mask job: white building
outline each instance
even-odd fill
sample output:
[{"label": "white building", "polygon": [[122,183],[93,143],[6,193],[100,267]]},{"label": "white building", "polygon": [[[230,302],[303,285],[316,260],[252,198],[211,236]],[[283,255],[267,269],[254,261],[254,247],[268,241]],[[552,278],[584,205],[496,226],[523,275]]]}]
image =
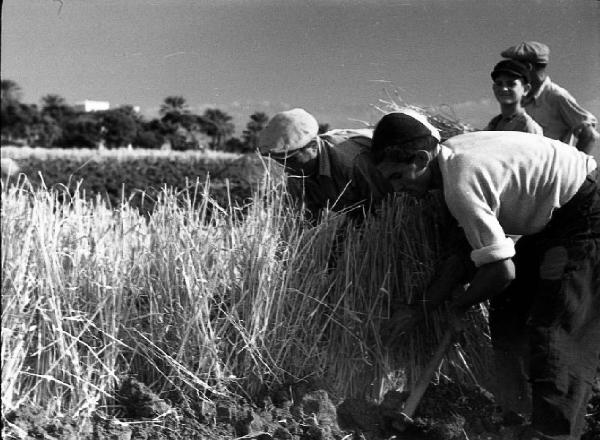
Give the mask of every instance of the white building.
[{"label": "white building", "polygon": [[94,111],[98,111],[109,110],[111,104],[107,101],[85,100],[74,105],[74,106],[77,111],[90,112]]}]

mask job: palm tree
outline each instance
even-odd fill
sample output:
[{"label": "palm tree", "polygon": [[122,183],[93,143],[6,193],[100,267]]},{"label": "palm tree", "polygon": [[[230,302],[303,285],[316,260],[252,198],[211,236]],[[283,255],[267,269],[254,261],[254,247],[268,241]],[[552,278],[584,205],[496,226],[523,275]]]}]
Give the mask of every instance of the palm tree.
[{"label": "palm tree", "polygon": [[204,132],[213,138],[213,141],[211,147],[214,149],[222,149],[224,144],[228,137],[232,135],[235,130],[235,125],[231,122],[233,117],[218,109],[206,109],[202,116],[199,117],[200,123],[202,124]]},{"label": "palm tree", "polygon": [[58,121],[60,120],[62,115],[65,113],[65,109],[68,107],[66,101],[62,96],[55,94],[49,94],[42,97],[41,100],[42,107],[41,111],[43,115],[48,115]]},{"label": "palm tree", "polygon": [[57,108],[62,107],[67,105],[65,98],[59,95],[55,94],[47,94],[41,98],[42,108],[43,111]]},{"label": "palm tree", "polygon": [[174,133],[184,131],[189,132],[190,124],[190,111],[185,99],[181,96],[169,96],[165,98],[159,110],[161,117],[160,121],[163,123],[165,133],[173,135]]},{"label": "palm tree", "polygon": [[185,99],[181,96],[169,96],[164,99],[164,101],[159,110],[159,114],[164,118],[170,116],[179,116],[185,114],[189,114],[189,109]]},{"label": "palm tree", "polygon": [[22,92],[20,86],[14,81],[9,79],[1,79],[1,98],[2,102],[17,102],[21,100]]},{"label": "palm tree", "polygon": [[75,113],[73,109],[67,104],[66,100],[62,96],[55,94],[47,94],[41,98],[41,114],[43,118],[49,121],[54,121],[56,124],[61,125]]},{"label": "palm tree", "polygon": [[243,140],[245,145],[245,149],[251,151],[255,151],[258,147],[258,135],[263,129],[266,125],[269,119],[266,113],[262,112],[256,112],[250,115],[250,121],[247,123],[246,128],[243,132]]}]

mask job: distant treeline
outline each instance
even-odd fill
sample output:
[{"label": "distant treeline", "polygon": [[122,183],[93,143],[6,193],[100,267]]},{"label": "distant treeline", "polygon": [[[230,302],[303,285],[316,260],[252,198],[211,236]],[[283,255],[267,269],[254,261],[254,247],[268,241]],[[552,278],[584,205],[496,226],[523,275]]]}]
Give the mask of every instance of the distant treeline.
[{"label": "distant treeline", "polygon": [[[192,113],[183,96],[167,96],[159,109],[159,117],[149,120],[136,111],[133,106],[127,105],[100,111],[85,111],[67,103],[61,95],[49,94],[41,98],[41,105],[21,102],[21,88],[16,82],[9,79],[1,79],[1,135],[2,145],[25,145],[37,147],[83,148],[90,147],[111,148],[126,147],[152,149],[195,150],[209,149],[236,152],[247,152],[256,150],[258,134],[270,118],[263,111],[251,114],[241,137],[234,137],[235,127],[232,116],[216,108],[208,108],[200,115]],[[323,124],[323,130],[327,130],[327,124]]]}]

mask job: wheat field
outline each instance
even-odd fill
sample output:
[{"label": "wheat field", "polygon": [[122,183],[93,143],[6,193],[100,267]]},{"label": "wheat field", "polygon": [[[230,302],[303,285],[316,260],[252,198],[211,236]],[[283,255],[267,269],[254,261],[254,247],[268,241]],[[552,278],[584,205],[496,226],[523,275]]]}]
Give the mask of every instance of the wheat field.
[{"label": "wheat field", "polygon": [[[296,381],[324,383],[333,396],[379,398],[386,389],[410,386],[435,346],[445,326],[443,312],[432,313],[425,328],[386,347],[378,333],[395,301],[407,302],[421,294],[433,276],[443,240],[437,227],[435,200],[417,201],[397,194],[377,215],[357,224],[345,213],[328,213],[317,226],[311,224],[288,203],[284,184],[267,172],[250,205],[224,207],[211,198],[207,185],[190,188],[184,195],[165,189],[158,198],[152,216],[143,216],[124,200],[119,207],[109,206],[101,198],[87,199],[76,191],[64,195],[59,189],[32,188],[25,179],[3,185],[1,230],[2,238],[2,412],[26,405],[40,405],[50,413],[89,415],[96,411],[110,412],[115,390],[124,377],[133,376],[151,386],[159,394],[176,392],[191,399],[207,400],[233,394],[251,397],[260,391]],[[477,309],[471,317],[472,346],[457,347],[449,358],[454,372],[475,379],[481,345],[486,343],[483,312]]]}]

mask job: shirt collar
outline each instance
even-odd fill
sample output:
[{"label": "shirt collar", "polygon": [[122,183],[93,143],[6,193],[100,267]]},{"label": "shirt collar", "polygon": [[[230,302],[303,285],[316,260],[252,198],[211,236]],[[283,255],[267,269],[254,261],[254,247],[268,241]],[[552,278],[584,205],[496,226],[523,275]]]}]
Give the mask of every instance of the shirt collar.
[{"label": "shirt collar", "polygon": [[318,175],[325,176],[331,176],[331,164],[329,156],[329,146],[326,140],[322,139],[319,135],[316,138],[318,149]]}]

